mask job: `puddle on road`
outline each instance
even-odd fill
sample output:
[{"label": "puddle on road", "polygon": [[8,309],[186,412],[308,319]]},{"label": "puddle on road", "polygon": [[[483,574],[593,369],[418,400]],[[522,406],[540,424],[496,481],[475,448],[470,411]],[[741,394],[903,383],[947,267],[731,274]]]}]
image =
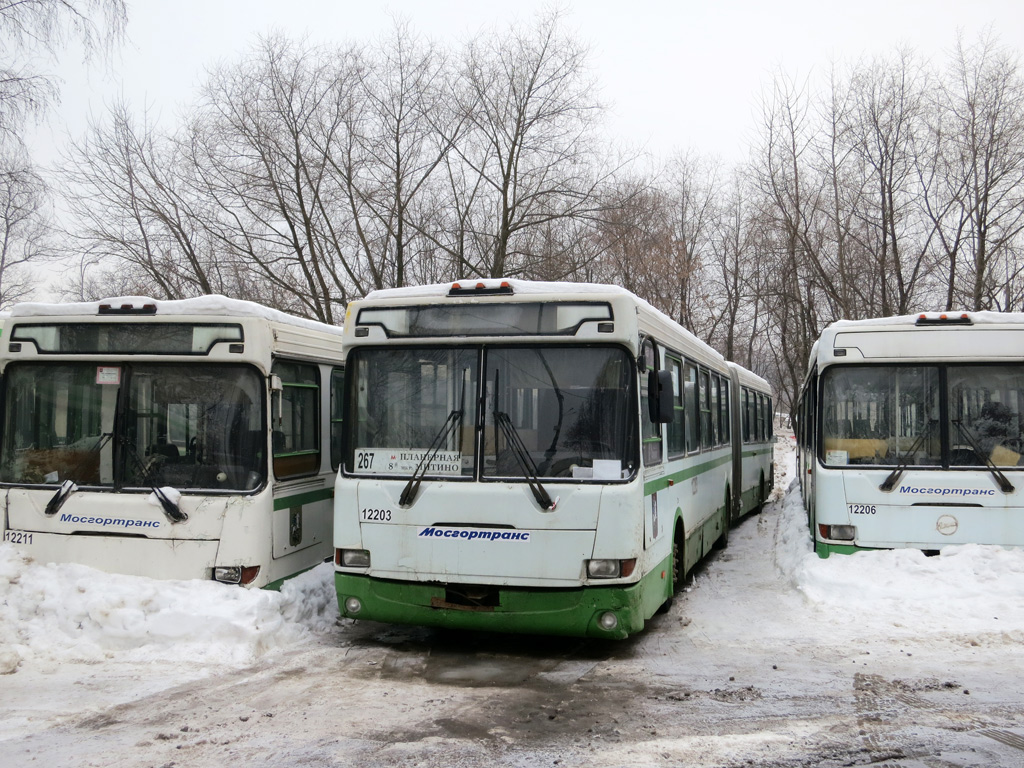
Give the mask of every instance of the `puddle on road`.
[{"label": "puddle on road", "polygon": [[362,623],[346,632],[346,641],[363,652],[382,651],[384,656],[357,670],[360,675],[398,681],[412,680],[462,687],[503,687],[529,685],[545,686],[565,678],[577,679],[598,664],[632,658],[636,651],[634,642],[500,634],[476,632],[461,632],[415,627],[400,627]]}]

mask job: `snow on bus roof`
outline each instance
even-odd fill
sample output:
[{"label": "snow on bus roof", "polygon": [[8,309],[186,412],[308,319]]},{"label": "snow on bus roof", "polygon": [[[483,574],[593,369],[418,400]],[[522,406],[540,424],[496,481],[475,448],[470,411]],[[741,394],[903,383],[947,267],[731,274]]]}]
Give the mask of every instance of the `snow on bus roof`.
[{"label": "snow on bus roof", "polygon": [[453,285],[457,283],[465,289],[471,289],[480,283],[487,288],[496,288],[503,284],[508,284],[516,295],[526,294],[610,294],[628,296],[643,301],[627,290],[618,286],[604,284],[584,283],[534,281],[518,279],[485,279],[476,278],[456,280],[446,283],[377,290],[367,294],[366,299],[382,299],[436,297],[446,297]]},{"label": "snow on bus roof", "polygon": [[[13,318],[34,317],[97,316],[101,305],[121,306],[130,305],[139,308],[147,304],[156,305],[156,316],[237,316],[262,318],[281,323],[340,335],[343,328],[288,314],[254,302],[236,299],[217,294],[178,300],[158,300],[148,297],[136,296],[116,297],[87,302],[55,303],[26,302],[15,305],[9,313]],[[120,316],[114,313],[108,317],[112,319]]]},{"label": "snow on bus roof", "polygon": [[[462,288],[471,290],[479,284],[491,290],[507,283],[515,295],[552,295],[568,298],[575,296],[622,296],[630,298],[644,311],[669,326],[679,326],[683,334],[715,359],[726,362],[722,355],[691,332],[645,300],[622,287],[607,284],[535,281],[510,278],[475,278],[455,280],[451,282],[372,291],[365,298],[371,300],[385,300],[447,297],[454,284],[458,283]],[[767,389],[770,385],[766,380],[741,366],[734,364],[747,374],[750,383],[756,382]],[[468,292],[464,297],[473,298]],[[491,299],[491,295],[479,297]]]},{"label": "snow on bus roof", "polygon": [[[992,311],[931,311],[905,315],[852,320],[840,319],[827,326],[825,330],[832,329],[840,330],[860,327],[883,326],[914,326],[922,315],[933,321],[938,320],[942,316],[953,319],[958,318],[962,315],[968,315],[973,325],[1010,324],[1024,324],[1024,313],[1008,313]],[[943,327],[937,323],[934,327]],[[952,323],[950,327],[958,327]]]},{"label": "snow on bus roof", "polygon": [[[369,293],[365,298],[369,300],[382,300],[447,297],[453,286],[457,284],[468,291],[480,285],[487,289],[494,289],[507,284],[515,295],[544,295],[565,298],[582,295],[609,297],[616,296],[627,297],[636,303],[643,310],[659,318],[661,322],[673,325],[678,325],[674,320],[648,302],[622,287],[605,284],[534,281],[518,279],[495,278],[485,279],[476,278],[458,280],[448,283],[376,290]],[[683,333],[715,355],[721,356],[684,327]],[[476,298],[470,293],[464,293],[459,298],[490,300],[495,298],[493,294],[484,294]]]}]

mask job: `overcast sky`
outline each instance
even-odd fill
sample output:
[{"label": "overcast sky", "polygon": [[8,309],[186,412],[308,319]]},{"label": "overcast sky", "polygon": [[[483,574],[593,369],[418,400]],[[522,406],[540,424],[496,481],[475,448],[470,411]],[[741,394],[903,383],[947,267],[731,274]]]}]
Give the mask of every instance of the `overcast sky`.
[{"label": "overcast sky", "polygon": [[[779,68],[796,78],[827,68],[832,60],[849,63],[907,45],[939,64],[954,44],[959,29],[970,42],[991,25],[1004,45],[1024,52],[1024,3],[1020,0],[778,0],[568,0],[558,5],[566,11],[565,29],[589,45],[602,99],[610,106],[609,129],[626,143],[643,146],[660,156],[686,149],[717,154],[729,162],[743,159],[752,134],[757,97]],[[409,21],[413,29],[439,42],[459,42],[483,30],[506,28],[513,20],[528,21],[552,3],[533,0],[500,3],[472,0],[129,0],[129,40],[108,68],[84,68],[71,54],[58,67],[65,80],[63,102],[34,144],[42,162],[66,131],[76,135],[84,129],[89,114],[102,115],[105,103],[122,93],[137,110],[145,106],[166,124],[172,124],[180,106],[190,103],[207,66],[233,59],[252,46],[256,36],[275,30],[321,42],[371,41],[391,30],[395,17]]]}]

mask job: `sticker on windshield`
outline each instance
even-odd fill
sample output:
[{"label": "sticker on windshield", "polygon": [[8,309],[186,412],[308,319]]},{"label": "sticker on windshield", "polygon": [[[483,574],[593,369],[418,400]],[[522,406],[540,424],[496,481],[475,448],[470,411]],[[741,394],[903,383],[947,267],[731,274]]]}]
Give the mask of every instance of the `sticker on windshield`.
[{"label": "sticker on windshield", "polygon": [[[399,474],[408,475],[415,472],[430,451],[425,449],[357,448],[355,452],[355,472],[371,472],[381,474]],[[428,475],[460,475],[462,470],[462,454],[458,451],[437,451],[431,457],[428,464],[419,471]]]},{"label": "sticker on windshield", "polygon": [[826,453],[826,464],[831,465],[844,465],[849,463],[849,455],[848,451],[842,450],[828,450]]},{"label": "sticker on windshield", "polygon": [[121,380],[121,368],[114,366],[98,366],[96,374],[96,384],[103,385],[119,385]]}]

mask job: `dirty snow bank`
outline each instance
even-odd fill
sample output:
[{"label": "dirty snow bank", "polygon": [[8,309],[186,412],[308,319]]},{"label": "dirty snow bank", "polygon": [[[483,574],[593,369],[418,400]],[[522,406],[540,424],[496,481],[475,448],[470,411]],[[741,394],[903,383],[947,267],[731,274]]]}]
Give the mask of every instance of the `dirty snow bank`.
[{"label": "dirty snow bank", "polygon": [[249,590],[208,581],[164,581],[104,573],[79,565],[41,565],[32,563],[10,545],[0,545],[0,673],[13,673],[23,661],[95,663],[113,657],[126,662],[181,661],[204,665],[245,665],[275,648],[312,642],[317,634],[333,626],[337,616],[332,569],[328,563],[286,582],[280,592]]},{"label": "dirty snow bank", "polygon": [[[783,500],[775,544],[776,565],[784,578],[818,609],[829,613],[851,633],[877,636],[882,629],[904,628],[909,635],[969,636],[987,643],[1018,643],[1024,640],[1024,550],[976,544],[945,547],[938,556],[928,557],[918,550],[908,549],[861,552],[851,556],[834,555],[824,560],[813,553],[798,483],[793,479]],[[794,477],[795,454],[786,456],[789,477]]]}]

